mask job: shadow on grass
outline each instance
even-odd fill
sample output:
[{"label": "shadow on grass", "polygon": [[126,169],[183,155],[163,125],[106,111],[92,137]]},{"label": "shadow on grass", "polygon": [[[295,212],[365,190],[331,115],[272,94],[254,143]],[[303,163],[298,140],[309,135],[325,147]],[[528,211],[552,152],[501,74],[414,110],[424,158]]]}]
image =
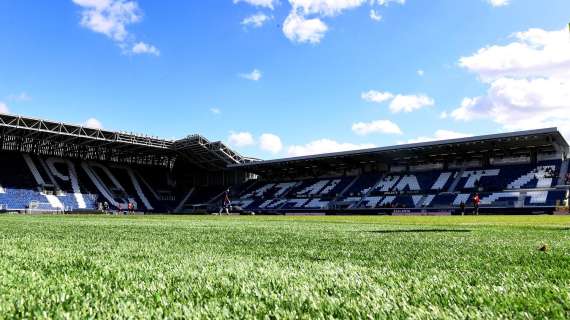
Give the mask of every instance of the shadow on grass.
[{"label": "shadow on grass", "polygon": [[461,229],[393,229],[389,230],[379,230],[369,231],[370,233],[387,234],[408,233],[467,233],[471,232],[471,230]]}]

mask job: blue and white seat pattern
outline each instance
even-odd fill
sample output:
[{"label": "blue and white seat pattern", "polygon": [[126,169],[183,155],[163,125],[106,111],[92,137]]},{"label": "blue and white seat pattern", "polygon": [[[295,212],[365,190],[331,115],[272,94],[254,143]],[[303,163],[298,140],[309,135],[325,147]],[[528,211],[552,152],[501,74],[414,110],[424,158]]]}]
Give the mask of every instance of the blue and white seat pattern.
[{"label": "blue and white seat pattern", "polygon": [[272,182],[262,183],[253,191],[243,195],[236,201],[251,210],[316,210],[329,209],[336,205],[349,209],[367,209],[391,207],[425,208],[436,207],[456,207],[462,204],[470,205],[474,194],[479,192],[481,200],[480,206],[500,207],[519,206],[553,206],[564,196],[554,188],[561,161],[550,161],[533,165],[503,165],[489,168],[459,169],[451,170],[384,174],[372,173],[354,177],[341,177],[300,181]]}]

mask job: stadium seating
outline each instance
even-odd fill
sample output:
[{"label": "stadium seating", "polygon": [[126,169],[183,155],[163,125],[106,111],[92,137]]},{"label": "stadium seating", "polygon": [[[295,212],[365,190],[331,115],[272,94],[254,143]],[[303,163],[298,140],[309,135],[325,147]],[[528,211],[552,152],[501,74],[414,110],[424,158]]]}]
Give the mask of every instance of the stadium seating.
[{"label": "stadium seating", "polygon": [[[232,204],[245,210],[265,212],[341,210],[382,210],[394,208],[414,208],[431,209],[459,207],[462,203],[472,207],[473,194],[479,193],[481,201],[480,206],[492,208],[520,208],[553,207],[562,203],[566,196],[566,189],[556,188],[559,181],[564,182],[567,162],[548,160],[530,164],[504,164],[482,168],[462,168],[414,172],[374,172],[353,176],[328,177],[307,179],[274,181],[251,180],[231,188]],[[46,211],[60,211],[96,210],[101,202],[108,202],[112,209],[126,209],[128,203],[134,203],[137,210],[166,212],[191,211],[197,206],[220,206],[226,186],[197,187],[178,190],[167,169],[152,167],[141,167],[91,161],[85,161],[7,152],[1,152],[0,157],[0,166],[11,169],[0,176],[0,207],[9,210],[21,210],[34,209]]]},{"label": "stadium seating", "polygon": [[338,177],[292,181],[274,181],[260,182],[247,193],[236,194],[234,203],[253,211],[283,211],[351,209],[358,210],[396,208],[453,208],[461,205],[472,206],[474,193],[478,193],[481,199],[480,206],[485,207],[517,208],[522,207],[552,207],[565,196],[565,192],[556,189],[555,185],[562,161],[543,161],[536,164],[504,164],[482,168],[471,168],[417,172],[389,173],[369,173],[351,177]]},{"label": "stadium seating", "polygon": [[144,170],[145,178],[135,168],[89,161],[74,161],[62,158],[33,156],[28,154],[1,152],[0,157],[0,166],[10,169],[10,173],[6,172],[0,176],[0,207],[9,210],[26,210],[35,209],[43,211],[59,211],[96,210],[99,203],[107,201],[112,209],[126,209],[128,202],[134,203],[139,211],[153,211],[157,209],[166,211],[174,207],[175,198],[167,200],[161,199],[148,181],[159,188],[165,189],[165,184],[161,185],[155,182],[160,172],[166,177],[164,170],[155,168]]}]

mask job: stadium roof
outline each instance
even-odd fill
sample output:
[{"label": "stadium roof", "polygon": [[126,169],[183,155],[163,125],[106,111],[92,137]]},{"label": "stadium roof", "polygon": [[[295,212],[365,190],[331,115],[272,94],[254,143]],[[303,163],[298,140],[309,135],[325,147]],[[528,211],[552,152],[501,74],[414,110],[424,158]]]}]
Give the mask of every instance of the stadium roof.
[{"label": "stadium roof", "polygon": [[171,148],[179,153],[184,155],[187,159],[196,165],[205,169],[221,170],[226,168],[229,165],[243,163],[247,163],[257,160],[255,159],[245,157],[228,147],[220,141],[212,142],[200,135],[195,134],[174,142]]},{"label": "stadium roof", "polygon": [[210,170],[217,170],[231,164],[253,161],[251,159],[243,157],[220,142],[211,142],[199,135],[194,135],[178,141],[162,139],[154,137],[122,132],[117,132],[20,116],[0,114],[0,150],[24,152],[54,156],[129,163],[163,165],[172,166],[177,156],[182,156],[199,167]]},{"label": "stadium roof", "polygon": [[322,167],[356,167],[368,163],[398,163],[405,164],[434,162],[444,160],[452,160],[471,159],[485,155],[511,155],[531,150],[543,152],[559,152],[568,153],[568,144],[556,127],[541,129],[470,137],[455,139],[399,145],[350,151],[288,158],[230,165],[234,169],[241,169],[260,174],[286,167],[291,169],[297,168]]}]

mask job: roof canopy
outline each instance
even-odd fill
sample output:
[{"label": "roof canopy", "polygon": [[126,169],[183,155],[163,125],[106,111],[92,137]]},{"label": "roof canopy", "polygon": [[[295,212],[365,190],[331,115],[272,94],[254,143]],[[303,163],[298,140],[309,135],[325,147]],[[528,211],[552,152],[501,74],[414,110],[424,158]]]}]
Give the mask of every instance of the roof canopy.
[{"label": "roof canopy", "polygon": [[443,161],[468,160],[490,156],[510,156],[532,151],[543,152],[553,152],[568,153],[568,143],[556,128],[541,129],[471,137],[438,141],[408,144],[359,150],[271,160],[231,165],[230,168],[240,169],[260,174],[268,173],[276,170],[317,167],[326,168],[356,168],[368,163],[375,164],[379,163],[388,164],[413,164],[430,163]]},{"label": "roof canopy", "polygon": [[0,150],[24,152],[53,156],[78,158],[83,159],[155,165],[172,166],[177,156],[183,156],[191,162],[202,168],[212,170],[219,170],[227,165],[250,161],[250,159],[243,157],[220,142],[211,142],[199,135],[194,135],[178,141],[169,140],[153,137],[122,132],[117,132],[19,116],[0,114]]},{"label": "roof canopy", "polygon": [[185,156],[186,159],[197,166],[205,169],[220,170],[225,169],[228,165],[252,162],[253,159],[244,157],[228,147],[223,142],[212,142],[200,135],[195,134],[174,142],[171,148],[181,154]]},{"label": "roof canopy", "polygon": [[354,168],[361,167],[365,164],[410,164],[457,160],[466,160],[488,156],[504,156],[515,155],[527,152],[549,152],[568,153],[568,143],[556,128],[550,128],[430,142],[401,145],[265,161],[244,157],[221,142],[212,142],[200,135],[191,135],[181,140],[170,140],[122,132],[117,132],[19,116],[0,114],[0,150],[15,151],[54,156],[117,162],[172,166],[177,157],[182,157],[198,167],[207,170],[237,169],[260,174],[271,172],[277,170],[293,170],[311,167],[336,168]]}]

